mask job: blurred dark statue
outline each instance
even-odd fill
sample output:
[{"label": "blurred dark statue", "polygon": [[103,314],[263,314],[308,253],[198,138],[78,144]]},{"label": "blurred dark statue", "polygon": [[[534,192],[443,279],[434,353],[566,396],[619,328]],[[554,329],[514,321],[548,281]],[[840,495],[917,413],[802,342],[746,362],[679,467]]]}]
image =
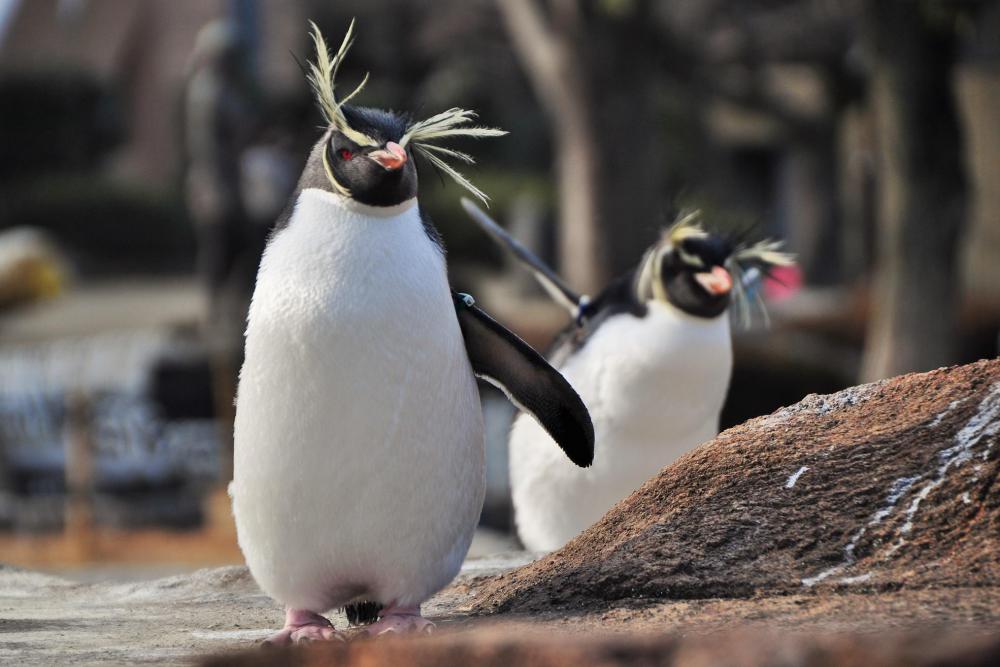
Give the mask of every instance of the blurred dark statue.
[{"label": "blurred dark statue", "polygon": [[208,297],[205,337],[211,360],[217,411],[222,423],[229,422],[242,350],[242,332],[256,269],[266,236],[266,227],[254,224],[244,203],[240,158],[250,144],[257,121],[254,84],[251,73],[246,71],[246,46],[234,22],[220,18],[204,26],[197,36],[184,96],[184,136],[186,152],[185,195],[197,236],[197,268]]}]

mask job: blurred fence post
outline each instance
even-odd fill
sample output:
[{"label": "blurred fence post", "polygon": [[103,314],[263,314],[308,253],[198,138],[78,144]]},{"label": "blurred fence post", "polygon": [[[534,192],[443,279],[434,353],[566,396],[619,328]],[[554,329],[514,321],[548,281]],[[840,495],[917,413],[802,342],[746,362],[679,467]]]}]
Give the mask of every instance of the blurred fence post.
[{"label": "blurred fence post", "polygon": [[96,456],[91,429],[92,423],[92,411],[89,398],[81,391],[69,392],[67,398],[65,428],[65,483],[67,491],[64,531],[73,552],[78,559],[85,559],[96,552],[96,535],[94,531],[94,512],[95,460]]}]

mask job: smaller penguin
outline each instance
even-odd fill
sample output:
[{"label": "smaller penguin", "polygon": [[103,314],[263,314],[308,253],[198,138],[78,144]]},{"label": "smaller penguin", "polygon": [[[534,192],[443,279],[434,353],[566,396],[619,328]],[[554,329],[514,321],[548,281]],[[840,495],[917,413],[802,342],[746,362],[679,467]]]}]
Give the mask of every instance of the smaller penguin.
[{"label": "smaller penguin", "polygon": [[565,463],[542,430],[521,416],[516,419],[510,433],[510,473],[516,525],[521,542],[533,552],[557,549],[602,517],[607,510],[676,458],[717,435],[719,416],[725,399],[732,368],[729,309],[735,302],[748,318],[752,284],[773,267],[793,264],[792,257],[781,251],[779,241],[746,244],[704,231],[695,212],[679,219],[649,248],[636,268],[613,281],[594,299],[578,295],[550,268],[508,234],[471,201],[463,199],[465,210],[493,239],[528,265],[547,292],[573,315],[573,320],[557,337],[547,357],[578,392],[592,416],[596,443],[593,466],[583,471]]}]

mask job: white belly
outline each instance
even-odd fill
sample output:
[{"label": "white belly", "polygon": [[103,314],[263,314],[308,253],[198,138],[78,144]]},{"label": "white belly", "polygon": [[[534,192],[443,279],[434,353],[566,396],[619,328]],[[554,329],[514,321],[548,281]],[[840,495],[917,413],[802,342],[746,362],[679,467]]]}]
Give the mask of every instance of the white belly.
[{"label": "white belly", "polygon": [[651,302],[645,319],[623,314],[609,318],[583,348],[560,369],[588,406],[595,428],[595,459],[592,467],[583,470],[573,465],[534,421],[521,414],[513,425],[510,440],[511,486],[519,536],[528,549],[542,551],[557,549],[603,516],[607,510],[681,455],[715,436],[732,368],[730,332],[727,314],[711,320],[694,318],[660,302]]},{"label": "white belly", "polygon": [[249,317],[236,412],[233,505],[241,549],[257,582],[268,595],[289,606],[320,612],[362,598],[384,603],[417,604],[447,584],[460,568],[477,522],[485,489],[482,416],[477,389],[454,310],[442,255],[424,234],[414,202],[390,210],[353,206],[328,192],[304,190],[288,226],[273,239],[262,260]]}]

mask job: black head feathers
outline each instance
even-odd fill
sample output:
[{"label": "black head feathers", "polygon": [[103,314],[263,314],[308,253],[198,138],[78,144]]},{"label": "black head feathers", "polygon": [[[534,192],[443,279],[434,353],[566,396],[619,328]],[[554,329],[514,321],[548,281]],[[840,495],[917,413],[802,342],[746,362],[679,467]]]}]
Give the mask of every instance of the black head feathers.
[{"label": "black head feathers", "polygon": [[[352,168],[340,169],[333,158],[349,155],[388,152],[372,158],[379,164],[400,167],[399,181],[408,181],[400,161],[406,163],[411,149],[485,202],[489,199],[447,161],[452,160],[473,164],[472,155],[439,145],[439,141],[454,137],[492,137],[506,135],[504,130],[472,125],[477,115],[472,111],[454,108],[422,121],[412,122],[409,116],[392,112],[351,106],[347,103],[360,93],[368,79],[367,75],[349,95],[339,100],[335,94],[335,81],[338,70],[353,42],[353,20],[336,54],[331,54],[317,26],[313,23],[312,37],[316,51],[316,61],[310,64],[308,77],[320,107],[330,127],[330,148],[324,152],[324,168],[333,188],[346,197],[372,199],[372,186],[365,178],[379,172],[369,172],[367,164],[361,171]],[[391,196],[379,194],[382,199],[391,200],[404,194],[404,183],[398,187],[390,187]],[[345,182],[351,175],[360,178],[362,182]],[[416,178],[414,170],[412,188],[416,193]]]},{"label": "black head feathers", "polygon": [[781,242],[771,241],[749,244],[706,231],[700,223],[700,212],[696,211],[683,216],[664,232],[660,240],[648,250],[638,268],[634,286],[636,297],[640,302],[656,299],[669,303],[692,315],[700,317],[715,317],[722,314],[735,301],[741,306],[741,314],[747,317],[746,304],[747,292],[746,287],[747,269],[757,267],[765,273],[770,267],[794,264],[792,256],[781,251]]}]

